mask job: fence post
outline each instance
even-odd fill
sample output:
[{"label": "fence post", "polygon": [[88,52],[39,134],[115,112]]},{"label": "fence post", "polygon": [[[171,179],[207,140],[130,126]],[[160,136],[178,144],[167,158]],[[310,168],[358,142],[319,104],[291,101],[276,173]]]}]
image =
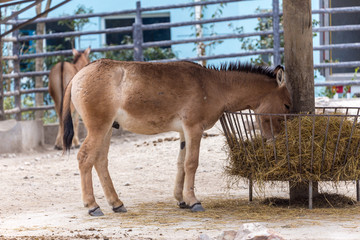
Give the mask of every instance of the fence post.
[{"label": "fence post", "polygon": [[[19,111],[16,115],[15,119],[18,121],[22,120],[21,119],[21,99],[20,88],[21,90],[20,81],[20,77],[18,76],[16,77],[14,77],[14,89],[17,93],[14,97],[15,108],[19,110]],[[20,46],[18,40],[17,40],[13,42],[13,47],[12,52],[13,50],[13,56],[19,56],[20,54]],[[20,62],[19,58],[15,58],[17,59],[13,60],[13,65],[14,73],[20,73]],[[12,34],[14,38],[18,39],[19,34],[19,30],[17,28]],[[18,19],[17,15],[15,18],[15,21],[19,20]]]},{"label": "fence post", "polygon": [[143,41],[142,22],[141,13],[141,5],[140,1],[137,1],[136,4],[136,11],[135,22],[133,25],[133,31],[134,51],[134,60],[137,61],[142,61],[144,60],[143,53],[142,45]]},{"label": "fence post", "polygon": [[274,65],[276,66],[281,64],[280,45],[280,37],[279,30],[280,26],[279,7],[279,0],[273,0],[272,7],[273,5],[273,49],[274,53],[273,55],[274,61]]},{"label": "fence post", "polygon": [[2,57],[3,53],[2,50],[3,44],[1,36],[0,39],[0,121],[3,120],[5,120],[4,107],[4,99],[3,94],[4,96],[3,85],[3,70]]}]

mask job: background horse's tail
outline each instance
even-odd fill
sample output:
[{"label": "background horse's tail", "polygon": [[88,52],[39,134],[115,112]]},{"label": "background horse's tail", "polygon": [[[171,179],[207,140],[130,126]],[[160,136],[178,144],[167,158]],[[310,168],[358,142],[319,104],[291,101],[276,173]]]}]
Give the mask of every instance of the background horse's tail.
[{"label": "background horse's tail", "polygon": [[62,131],[63,141],[63,146],[64,152],[70,150],[74,134],[73,123],[71,113],[71,106],[70,108],[71,102],[71,92],[72,82],[71,80],[65,89],[65,92],[63,96],[63,99],[61,109],[60,124],[62,125],[63,133]]}]

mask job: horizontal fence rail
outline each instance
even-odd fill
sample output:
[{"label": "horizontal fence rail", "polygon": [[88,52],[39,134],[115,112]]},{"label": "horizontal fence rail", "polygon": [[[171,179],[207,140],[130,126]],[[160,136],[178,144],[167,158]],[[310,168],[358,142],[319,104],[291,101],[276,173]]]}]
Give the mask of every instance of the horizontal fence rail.
[{"label": "horizontal fence rail", "polygon": [[[139,61],[143,60],[142,50],[151,47],[161,47],[182,44],[205,42],[229,39],[236,39],[272,35],[276,41],[280,41],[280,34],[284,34],[279,25],[279,19],[282,14],[279,10],[278,0],[273,0],[273,12],[250,14],[238,16],[222,17],[211,19],[204,19],[191,21],[148,24],[136,23],[132,26],[124,27],[108,28],[103,30],[79,31],[28,36],[13,35],[2,38],[2,42],[10,42],[14,43],[44,39],[51,39],[115,33],[124,33],[129,32],[133,37],[134,43],[132,44],[109,46],[98,48],[93,48],[91,52],[105,52],[123,50],[134,50],[134,54],[135,60]],[[168,40],[148,42],[143,42],[143,39],[138,39],[138,35],[137,30],[141,32],[150,30],[169,29],[176,27],[192,26],[222,22],[236,21],[256,18],[273,18],[274,24],[274,30],[232,34],[213,35],[205,37],[198,37],[176,40]],[[162,10],[209,5],[225,3],[239,2],[243,0],[213,0],[215,1],[197,2],[151,7],[141,7],[139,2],[136,9],[108,12],[84,14],[51,18],[38,18],[31,23],[39,23],[56,22],[62,20],[71,20],[98,17],[117,16],[127,14],[133,14],[136,18],[141,19],[141,14],[145,12],[152,12]],[[206,56],[200,56],[183,59],[180,60],[196,61],[262,55],[274,55],[274,63],[280,63],[280,54],[285,50],[280,47],[280,43],[276,42],[273,49],[264,49],[226,54],[221,54]],[[19,62],[23,60],[49,57],[56,56],[72,56],[72,50],[63,50],[59,51],[18,55],[16,53],[11,56],[3,56],[1,60]],[[3,79],[16,79],[17,82],[26,77],[47,76],[50,71],[34,71],[32,72],[16,72],[2,75]],[[360,13],[360,7],[345,7],[341,8],[325,8],[311,11],[314,14]],[[342,26],[335,26],[319,27],[313,28],[313,32],[360,31],[360,25],[344,25]],[[332,68],[356,67],[360,66],[360,61],[351,61],[349,62],[344,62],[322,63],[313,65],[315,69]],[[344,44],[336,44],[315,46],[313,51],[322,51],[334,49],[360,49],[360,43],[348,43]],[[0,100],[6,97],[14,96],[18,98],[23,94],[27,94],[41,92],[47,92],[47,88],[41,88],[25,90],[19,88],[10,92],[0,93]],[[23,108],[17,105],[14,109],[4,111],[2,106],[0,106],[0,119],[2,114],[19,114],[24,111],[50,109],[54,106],[46,106],[27,108]],[[333,82],[315,83],[315,87],[326,86],[351,85],[360,85],[360,81],[331,81]],[[6,19],[6,24],[15,26],[23,24],[27,21],[21,20],[10,20]],[[156,62],[169,62],[178,61],[181,59],[165,59],[161,60],[153,60]]]}]

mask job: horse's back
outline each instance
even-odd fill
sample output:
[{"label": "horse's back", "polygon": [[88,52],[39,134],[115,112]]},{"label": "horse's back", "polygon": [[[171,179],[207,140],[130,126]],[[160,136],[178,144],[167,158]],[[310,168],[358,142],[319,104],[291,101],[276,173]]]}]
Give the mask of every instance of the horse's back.
[{"label": "horse's back", "polygon": [[75,105],[80,114],[89,116],[93,119],[112,121],[118,121],[123,128],[133,132],[148,134],[174,130],[181,131],[181,121],[185,118],[189,118],[189,108],[201,103],[204,98],[202,94],[203,91],[199,75],[203,68],[197,64],[184,62],[180,63],[166,63],[123,62],[105,59],[101,59],[90,64],[81,70],[73,79],[72,98]]}]

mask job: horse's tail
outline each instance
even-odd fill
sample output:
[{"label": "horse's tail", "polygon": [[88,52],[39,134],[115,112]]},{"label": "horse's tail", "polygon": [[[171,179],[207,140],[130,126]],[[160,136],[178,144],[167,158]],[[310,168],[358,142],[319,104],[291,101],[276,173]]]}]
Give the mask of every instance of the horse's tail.
[{"label": "horse's tail", "polygon": [[65,89],[65,92],[63,96],[63,101],[60,103],[62,104],[61,108],[61,112],[60,123],[62,125],[63,133],[62,131],[63,141],[63,146],[64,152],[70,150],[74,134],[73,123],[71,113],[71,92],[72,82],[71,80]]}]

